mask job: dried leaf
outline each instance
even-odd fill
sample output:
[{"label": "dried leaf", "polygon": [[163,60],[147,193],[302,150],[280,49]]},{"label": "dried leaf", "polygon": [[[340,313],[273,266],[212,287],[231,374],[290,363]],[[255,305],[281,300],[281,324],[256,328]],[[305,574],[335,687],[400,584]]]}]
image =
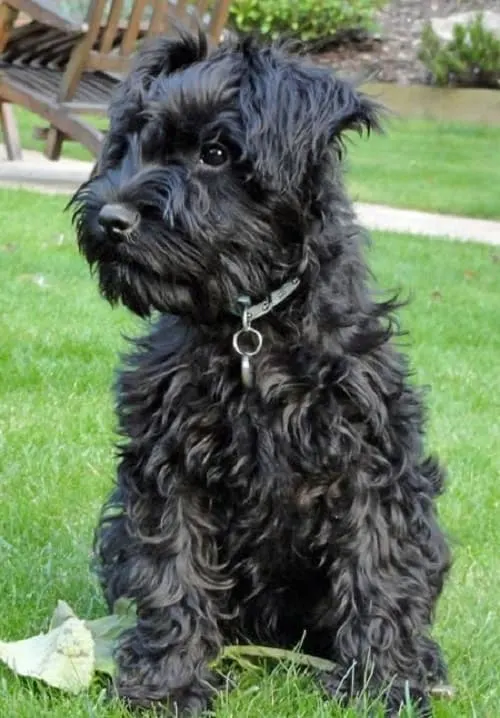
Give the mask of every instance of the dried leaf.
[{"label": "dried leaf", "polygon": [[49,631],[57,628],[70,618],[78,618],[69,604],[62,600],[59,600],[52,616],[49,626]]},{"label": "dried leaf", "polygon": [[330,672],[336,669],[336,664],[328,660],[296,651],[263,646],[249,645],[236,645],[224,647],[217,661],[228,660],[234,660],[239,663],[241,658],[245,659],[250,658],[263,658],[292,663],[317,669],[317,670]]},{"label": "dried leaf", "polygon": [[39,679],[51,686],[56,687],[66,692],[77,693],[85,689],[90,685],[95,670],[94,645],[91,633],[82,621],[75,617],[69,617],[47,633],[38,635],[24,640],[12,642],[0,642],[0,659],[19,675]]},{"label": "dried leaf", "polygon": [[464,278],[468,280],[470,280],[475,278],[478,276],[478,272],[477,271],[469,270],[465,270],[464,273]]},{"label": "dried leaf", "polygon": [[114,677],[116,668],[114,660],[114,651],[117,639],[126,630],[134,626],[136,621],[136,616],[135,605],[130,599],[119,599],[115,604],[113,614],[97,619],[85,622],[85,623],[91,634],[94,641],[95,665],[95,670]]}]

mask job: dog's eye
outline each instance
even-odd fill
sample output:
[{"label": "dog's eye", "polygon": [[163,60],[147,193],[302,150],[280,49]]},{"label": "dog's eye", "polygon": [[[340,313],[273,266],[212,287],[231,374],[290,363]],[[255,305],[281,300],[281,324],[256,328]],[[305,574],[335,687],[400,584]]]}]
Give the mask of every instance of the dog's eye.
[{"label": "dog's eye", "polygon": [[228,152],[226,148],[219,143],[209,143],[202,146],[200,154],[200,163],[213,167],[219,167],[225,164],[228,159]]}]

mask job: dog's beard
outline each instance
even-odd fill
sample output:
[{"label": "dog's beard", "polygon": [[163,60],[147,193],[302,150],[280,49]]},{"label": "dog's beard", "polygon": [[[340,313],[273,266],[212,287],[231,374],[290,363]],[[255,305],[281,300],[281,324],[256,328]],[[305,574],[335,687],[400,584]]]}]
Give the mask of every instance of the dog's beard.
[{"label": "dog's beard", "polygon": [[178,280],[167,283],[164,278],[144,269],[141,265],[131,263],[111,261],[112,262],[98,262],[97,269],[100,291],[110,303],[116,304],[120,301],[137,315],[144,317],[149,316],[154,309],[162,312],[171,311],[174,307],[176,312],[187,315],[196,313],[195,306],[202,306],[190,286],[181,284]]},{"label": "dog's beard", "polygon": [[[192,234],[202,236],[207,230],[203,212],[199,212],[198,227],[192,216],[187,217],[188,226],[182,220],[184,207],[190,203],[181,180],[172,173],[157,169],[139,174],[126,184],[126,191],[119,190],[115,170],[93,178],[77,192],[71,203],[79,247],[92,269],[98,274],[100,291],[113,305],[120,301],[138,315],[146,316],[154,310],[164,312],[175,311],[183,314],[194,313],[202,308],[206,314],[214,303],[206,296],[202,297],[199,278],[210,272],[208,254],[202,255],[200,244],[191,239]],[[138,211],[140,218],[138,225],[115,241],[100,227],[98,218],[101,208],[109,201],[124,202]]]},{"label": "dog's beard", "polygon": [[[156,170],[139,173],[119,191],[113,181],[113,174],[95,177],[79,190],[72,201],[79,247],[98,276],[101,293],[113,304],[120,301],[139,316],[148,316],[153,310],[190,316],[196,321],[211,321],[234,306],[238,295],[245,294],[263,299],[275,285],[289,278],[298,253],[290,248],[290,235],[286,245],[271,226],[272,213],[259,204],[255,204],[235,186],[229,188],[222,207],[210,198],[206,189],[196,185],[186,188],[186,183],[169,172]],[[108,237],[98,222],[99,212],[105,202],[118,200],[131,206],[140,213],[139,225],[118,241]]]},{"label": "dog's beard", "polygon": [[[155,310],[197,316],[209,313],[216,297],[201,296],[204,287],[195,279],[203,274],[203,268],[193,251],[186,251],[186,244],[181,236],[166,232],[159,222],[141,220],[140,227],[115,245],[110,241],[102,241],[98,234],[91,231],[85,221],[81,221],[78,233],[78,242],[98,280],[101,294],[112,304],[122,303],[137,315],[145,317]],[[168,252],[163,248],[168,246]]]}]

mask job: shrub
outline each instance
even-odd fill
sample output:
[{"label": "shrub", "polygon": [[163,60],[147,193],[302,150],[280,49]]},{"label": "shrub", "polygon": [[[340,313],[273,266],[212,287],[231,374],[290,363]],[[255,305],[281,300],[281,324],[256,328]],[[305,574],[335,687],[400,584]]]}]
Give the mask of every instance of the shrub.
[{"label": "shrub", "polygon": [[269,38],[286,37],[308,42],[331,38],[344,31],[356,29],[371,29],[376,9],[386,4],[385,0],[232,0],[230,11],[231,21],[236,30],[243,33],[253,33]]},{"label": "shrub", "polygon": [[484,27],[482,14],[478,14],[474,21],[466,26],[458,24],[454,26],[452,39],[446,43],[442,42],[432,28],[430,23],[425,26],[422,33],[419,57],[426,66],[430,72],[434,83],[441,86],[450,85],[493,88],[500,89],[500,40],[493,33]]}]

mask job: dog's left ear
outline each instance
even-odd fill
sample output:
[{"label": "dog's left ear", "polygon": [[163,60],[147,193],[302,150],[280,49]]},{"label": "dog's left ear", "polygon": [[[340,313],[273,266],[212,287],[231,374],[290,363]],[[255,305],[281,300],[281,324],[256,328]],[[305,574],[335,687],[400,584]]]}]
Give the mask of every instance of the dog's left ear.
[{"label": "dog's left ear", "polygon": [[336,77],[332,73],[325,84],[324,95],[320,91],[317,98],[319,122],[317,128],[318,132],[323,133],[328,143],[340,138],[345,131],[353,130],[361,134],[364,130],[368,133],[381,130],[380,117],[382,108],[373,100],[359,91],[349,81]]},{"label": "dog's left ear", "polygon": [[253,150],[254,166],[264,182],[279,190],[298,189],[308,170],[318,166],[332,146],[341,147],[342,135],[349,130],[360,132],[380,129],[379,119],[379,105],[359,91],[348,81],[336,76],[328,69],[307,63],[296,57],[288,56],[277,49],[259,50],[251,46],[244,48],[249,70],[242,93],[242,111],[247,129],[247,145]]},{"label": "dog's left ear", "polygon": [[[302,113],[296,113],[302,120],[297,124],[305,123],[309,127],[312,150],[310,158],[313,163],[320,161],[323,154],[331,147],[340,149],[344,146],[345,133],[353,131],[361,135],[365,132],[369,135],[372,131],[381,131],[380,117],[383,109],[377,102],[361,92],[348,80],[337,76],[326,68],[310,67],[304,66],[296,75],[296,85],[298,96],[303,98]],[[307,94],[302,89],[308,84]]]}]

